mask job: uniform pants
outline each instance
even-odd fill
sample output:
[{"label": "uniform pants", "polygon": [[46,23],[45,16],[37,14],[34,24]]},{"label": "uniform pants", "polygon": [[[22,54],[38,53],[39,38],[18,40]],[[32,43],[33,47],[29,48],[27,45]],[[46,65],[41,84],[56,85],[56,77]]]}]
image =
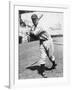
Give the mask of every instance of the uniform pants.
[{"label": "uniform pants", "polygon": [[40,41],[40,59],[39,64],[45,64],[47,62],[45,61],[47,57],[51,60],[54,61],[55,59],[54,54],[53,56],[54,50],[54,48],[52,39],[51,39],[44,41]]}]

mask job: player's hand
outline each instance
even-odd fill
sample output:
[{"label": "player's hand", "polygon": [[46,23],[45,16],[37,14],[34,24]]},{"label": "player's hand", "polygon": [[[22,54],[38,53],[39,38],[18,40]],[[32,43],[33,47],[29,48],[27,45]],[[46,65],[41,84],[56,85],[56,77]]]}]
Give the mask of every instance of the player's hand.
[{"label": "player's hand", "polygon": [[33,31],[31,29],[30,33],[33,34]]}]

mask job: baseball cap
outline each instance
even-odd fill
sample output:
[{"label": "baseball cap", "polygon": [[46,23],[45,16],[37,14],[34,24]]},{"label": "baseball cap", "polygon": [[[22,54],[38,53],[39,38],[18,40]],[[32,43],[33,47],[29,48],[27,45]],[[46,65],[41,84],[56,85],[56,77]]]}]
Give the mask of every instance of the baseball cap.
[{"label": "baseball cap", "polygon": [[34,13],[31,17],[31,19],[38,19],[38,16],[35,14]]}]

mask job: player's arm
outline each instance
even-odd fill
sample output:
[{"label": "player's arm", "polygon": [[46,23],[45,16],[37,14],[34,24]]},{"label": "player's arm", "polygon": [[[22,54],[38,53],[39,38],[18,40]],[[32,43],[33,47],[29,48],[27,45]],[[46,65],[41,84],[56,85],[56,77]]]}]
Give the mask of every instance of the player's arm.
[{"label": "player's arm", "polygon": [[34,30],[33,32],[31,29],[30,34],[34,34]]},{"label": "player's arm", "polygon": [[31,31],[32,34],[37,35],[39,34],[40,28],[37,27],[34,31]]},{"label": "player's arm", "polygon": [[36,30],[34,31],[30,31],[30,38],[31,36],[34,40],[37,35]]}]

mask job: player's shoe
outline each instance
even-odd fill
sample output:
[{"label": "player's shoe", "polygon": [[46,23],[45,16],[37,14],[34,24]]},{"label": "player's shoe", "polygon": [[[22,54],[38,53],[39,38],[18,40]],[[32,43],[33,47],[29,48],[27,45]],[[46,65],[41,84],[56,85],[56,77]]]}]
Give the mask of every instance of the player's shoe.
[{"label": "player's shoe", "polygon": [[45,64],[41,64],[39,69],[39,73],[40,75],[41,73],[42,77],[47,78],[47,76],[45,72],[44,73],[45,69]]},{"label": "player's shoe", "polygon": [[47,77],[46,73],[42,73],[42,75],[41,73],[42,77],[47,78]]}]

